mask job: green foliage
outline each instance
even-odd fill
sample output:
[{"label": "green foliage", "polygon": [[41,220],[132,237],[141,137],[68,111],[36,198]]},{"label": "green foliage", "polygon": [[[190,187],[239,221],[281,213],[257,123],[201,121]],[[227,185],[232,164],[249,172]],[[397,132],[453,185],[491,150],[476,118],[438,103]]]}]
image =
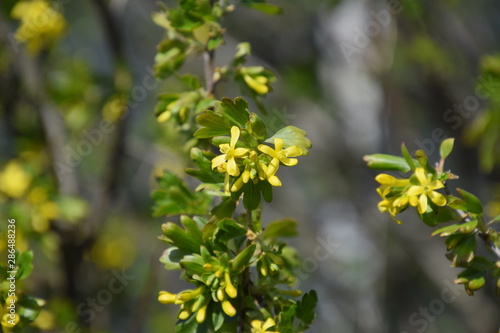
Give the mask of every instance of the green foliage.
[{"label": "green foliage", "polygon": [[[31,273],[33,269],[32,260],[33,262],[33,254],[32,250],[20,253],[17,249],[13,254],[14,260],[8,260],[7,265],[0,261],[0,314],[2,317],[2,326],[4,330],[8,329],[14,333],[23,331],[26,326],[35,320],[39,313],[41,308],[46,303],[42,300],[19,291],[19,286],[22,280],[26,279]],[[14,312],[9,311],[13,306],[15,310]],[[8,324],[11,320],[15,325]],[[13,313],[13,318],[9,315]]]},{"label": "green foliage", "polygon": [[[365,160],[370,168],[381,170],[396,171],[407,173],[411,171],[411,175],[405,179],[399,179],[386,174],[379,174],[375,179],[381,184],[377,191],[383,200],[378,205],[380,212],[388,212],[395,221],[399,222],[394,216],[411,207],[418,208],[418,215],[422,221],[430,227],[434,227],[442,223],[453,221],[454,223],[437,229],[430,235],[446,237],[447,252],[446,257],[450,260],[453,267],[464,267],[464,271],[457,276],[456,283],[463,284],[467,293],[471,295],[484,286],[487,278],[490,274],[497,282],[497,293],[500,292],[500,249],[498,239],[498,232],[489,225],[498,221],[498,217],[492,219],[490,223],[486,223],[481,201],[474,195],[463,189],[456,189],[460,197],[450,194],[447,188],[448,181],[459,178],[449,171],[443,171],[445,161],[453,149],[454,139],[450,138],[443,141],[440,146],[440,160],[435,167],[431,166],[425,153],[421,149],[415,153],[416,161],[411,158],[403,143],[402,148],[402,157],[378,154],[365,156]],[[477,239],[483,239],[486,247],[490,252],[490,257],[483,257],[478,255]],[[439,193],[439,189],[444,189],[446,194]]]},{"label": "green foliage", "polygon": [[[160,189],[153,193],[155,215],[180,215],[181,226],[172,222],[163,223],[160,239],[169,245],[160,258],[166,269],[182,271],[181,277],[194,285],[194,289],[182,291],[176,294],[161,290],[159,297],[160,303],[180,305],[176,332],[242,332],[273,329],[283,332],[302,332],[310,326],[313,320],[317,297],[314,292],[307,293],[299,301],[300,291],[291,289],[296,281],[294,251],[279,239],[297,235],[297,222],[288,218],[270,222],[267,228],[263,228],[261,199],[271,203],[273,187],[283,185],[277,175],[278,169],[283,166],[291,167],[298,163],[297,157],[308,154],[311,144],[304,131],[294,126],[287,126],[271,134],[262,117],[249,110],[249,104],[243,97],[215,99],[215,85],[221,80],[231,80],[238,85],[243,93],[253,98],[260,110],[266,112],[261,97],[270,92],[276,77],[270,70],[260,66],[245,67],[246,57],[252,52],[249,43],[240,43],[231,64],[220,67],[213,66],[213,53],[223,42],[223,30],[220,24],[222,16],[235,9],[225,1],[179,1],[179,8],[165,9],[152,17],[155,22],[166,29],[168,38],[159,44],[156,60],[156,75],[165,78],[176,74],[188,89],[178,94],[161,94],[154,112],[159,122],[174,121],[180,128],[192,134],[196,141],[189,154],[195,167],[185,169],[187,174],[201,181],[194,192],[178,177],[167,170],[158,180]],[[179,76],[177,72],[189,55],[204,53],[206,81],[204,87],[198,78],[189,74]],[[279,14],[281,9],[261,1],[243,1],[242,5],[270,14]],[[242,213],[238,208],[241,201],[245,209]],[[207,144],[213,145],[215,149],[208,150]]]}]

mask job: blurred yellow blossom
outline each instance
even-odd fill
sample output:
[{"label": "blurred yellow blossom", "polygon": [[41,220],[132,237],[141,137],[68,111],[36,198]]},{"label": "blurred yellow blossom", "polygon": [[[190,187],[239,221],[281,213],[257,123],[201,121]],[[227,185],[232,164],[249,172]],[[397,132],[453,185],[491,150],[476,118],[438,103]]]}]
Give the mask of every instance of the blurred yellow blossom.
[{"label": "blurred yellow blossom", "polygon": [[31,174],[28,174],[16,160],[11,160],[6,166],[0,173],[0,192],[2,192],[8,196],[13,198],[17,198],[21,197],[29,186],[32,180]]},{"label": "blurred yellow blossom", "polygon": [[21,24],[16,32],[15,37],[17,41],[26,43],[30,52],[35,53],[39,52],[46,45],[61,36],[66,26],[65,20],[62,14],[57,11],[47,0],[33,0],[31,1],[21,1],[16,4],[12,10],[11,17],[20,20]]}]

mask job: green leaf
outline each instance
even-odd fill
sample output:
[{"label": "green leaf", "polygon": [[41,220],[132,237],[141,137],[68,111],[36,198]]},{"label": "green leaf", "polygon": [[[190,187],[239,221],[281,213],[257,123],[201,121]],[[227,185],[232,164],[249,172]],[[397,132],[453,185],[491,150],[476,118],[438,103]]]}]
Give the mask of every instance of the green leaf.
[{"label": "green leaf", "polygon": [[403,157],[407,163],[411,170],[415,170],[415,165],[414,161],[411,157],[411,156],[404,143],[402,143],[401,148],[402,153]]},{"label": "green leaf", "polygon": [[164,236],[160,239],[172,245],[177,247],[182,250],[192,253],[199,253],[200,249],[200,243],[197,238],[174,223],[168,222],[162,225],[162,229]]},{"label": "green leaf", "polygon": [[24,253],[20,254],[17,260],[17,263],[19,267],[17,272],[16,279],[20,280],[25,278],[29,276],[33,269],[32,261],[33,259],[33,253],[30,249],[30,251],[22,252]]},{"label": "green leaf", "polygon": [[460,230],[461,235],[462,234],[469,234],[473,232],[476,228],[478,223],[478,220],[473,220],[466,223],[456,224],[441,228],[435,231],[430,235],[433,236],[440,233],[440,237],[452,235],[453,234]]},{"label": "green leaf", "polygon": [[365,155],[363,158],[369,168],[378,170],[391,171],[397,171],[405,173],[411,170],[411,168],[408,164],[405,158],[386,154],[373,154],[371,155]]},{"label": "green leaf", "polygon": [[307,329],[312,323],[316,315],[315,313],[315,309],[318,302],[318,298],[316,292],[313,290],[304,295],[301,301],[297,305],[297,318],[302,321],[306,325],[301,329]]},{"label": "green leaf", "polygon": [[464,199],[466,204],[466,211],[475,214],[481,214],[483,211],[482,203],[481,202],[477,197],[470,193],[462,189],[457,189],[457,190],[461,195]]},{"label": "green leaf", "polygon": [[267,130],[265,125],[261,118],[256,114],[255,113],[251,113],[249,117],[249,121],[247,122],[245,127],[249,134],[253,136],[259,143],[265,140],[266,138]]},{"label": "green leaf", "polygon": [[282,14],[283,12],[282,8],[279,7],[274,5],[263,3],[252,3],[250,4],[243,4],[246,6],[252,9],[257,10],[270,15],[275,15]]},{"label": "green leaf", "polygon": [[215,102],[215,111],[221,114],[225,119],[229,120],[231,127],[236,126],[240,128],[244,128],[246,123],[249,119],[248,103],[241,97],[237,97],[234,101],[229,98],[224,98],[219,102]]},{"label": "green leaf", "polygon": [[244,207],[248,210],[253,210],[257,209],[260,203],[260,189],[257,185],[252,182],[248,182],[242,187],[243,193],[244,191],[243,201]]},{"label": "green leaf", "polygon": [[306,137],[307,133],[305,131],[294,126],[286,126],[275,133],[272,137],[267,139],[265,142],[274,143],[274,138],[280,138],[284,140],[284,147],[286,148],[294,145],[302,149],[302,155],[307,155],[309,154],[308,150],[312,145],[311,141]]},{"label": "green leaf", "polygon": [[211,315],[213,325],[215,332],[219,332],[220,329],[224,323],[224,318],[225,320],[224,314],[220,307],[212,307],[212,317]]},{"label": "green leaf", "polygon": [[213,208],[212,213],[214,215],[219,219],[228,218],[230,218],[233,214],[236,208],[236,201],[235,201],[231,198],[225,198],[220,204]]},{"label": "green leaf", "polygon": [[245,235],[247,231],[244,227],[239,224],[234,220],[229,218],[225,218],[217,222],[217,229],[215,233],[215,238],[217,241],[225,243],[231,239]]},{"label": "green leaf", "polygon": [[196,75],[186,74],[184,74],[179,77],[180,81],[186,85],[189,89],[194,91],[202,87],[202,85],[199,79]]},{"label": "green leaf", "polygon": [[440,155],[442,159],[446,159],[452,151],[453,150],[454,142],[454,138],[448,138],[443,141],[440,146]]},{"label": "green leaf", "polygon": [[194,133],[194,137],[199,138],[211,138],[217,136],[228,135],[230,132],[231,126],[225,121],[223,116],[219,114],[212,111],[206,111],[196,117],[196,122],[203,127],[199,129]]},{"label": "green leaf", "polygon": [[298,224],[297,221],[290,219],[286,218],[271,222],[263,232],[263,238],[267,238],[290,237],[294,237],[298,235],[297,228]]},{"label": "green leaf", "polygon": [[189,254],[189,252],[183,251],[176,247],[171,247],[166,250],[163,253],[159,260],[160,262],[164,264],[166,269],[169,270],[174,270],[181,269],[180,262],[184,257],[185,256]]},{"label": "green leaf", "polygon": [[270,183],[266,181],[260,181],[258,184],[259,187],[263,197],[266,202],[271,202],[273,198],[273,191],[272,187]]},{"label": "green leaf", "polygon": [[251,245],[247,247],[238,254],[233,260],[233,269],[240,272],[244,270],[249,264],[252,257],[255,252],[256,246],[255,244],[251,244]]},{"label": "green leaf", "polygon": [[155,76],[162,78],[166,78],[171,75],[177,70],[181,67],[184,62],[185,58],[185,53],[186,45],[182,42],[178,40],[165,40],[158,45],[158,52],[155,57]]},{"label": "green leaf", "polygon": [[[465,266],[474,259],[476,247],[476,239],[475,234],[471,234],[461,238],[457,245],[453,248],[451,252],[446,255],[451,262],[453,267],[461,266]],[[451,237],[455,235],[449,236]]]}]

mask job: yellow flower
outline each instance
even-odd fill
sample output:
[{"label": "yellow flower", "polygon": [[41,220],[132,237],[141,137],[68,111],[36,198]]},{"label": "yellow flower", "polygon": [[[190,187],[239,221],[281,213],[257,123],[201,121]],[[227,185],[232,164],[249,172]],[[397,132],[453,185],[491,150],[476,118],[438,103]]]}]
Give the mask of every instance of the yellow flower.
[{"label": "yellow flower", "polygon": [[240,173],[239,169],[236,163],[236,158],[244,158],[249,154],[249,150],[245,148],[236,148],[236,144],[239,138],[240,134],[240,129],[234,125],[231,129],[231,135],[230,144],[220,144],[220,150],[223,154],[215,157],[212,161],[212,168],[215,168],[227,161],[227,173],[232,176],[238,176]]},{"label": "yellow flower", "polygon": [[280,332],[274,331],[268,331],[269,328],[276,326],[275,322],[272,318],[268,318],[265,322],[263,322],[259,320],[254,320],[251,322],[252,328],[251,333],[278,333]]},{"label": "yellow flower", "polygon": [[297,164],[299,160],[289,157],[296,157],[302,155],[302,150],[298,147],[294,145],[287,148],[283,150],[284,144],[284,140],[280,138],[274,138],[274,142],[275,150],[270,147],[262,144],[258,146],[258,149],[273,158],[272,159],[267,169],[266,174],[271,175],[275,174],[279,166],[280,162],[287,166],[293,166]]},{"label": "yellow flower", "polygon": [[66,23],[63,16],[56,10],[45,0],[34,0],[32,1],[21,1],[16,4],[12,10],[11,15],[13,18],[21,20],[21,24],[16,32],[15,37],[19,42],[26,42],[28,48],[31,52],[36,53],[42,49],[46,44],[61,36],[66,26]]},{"label": "yellow flower", "polygon": [[21,197],[29,186],[31,182],[32,178],[22,167],[17,161],[13,160],[8,163],[4,169],[0,174],[0,191],[13,198],[17,198]]},{"label": "yellow flower", "polygon": [[272,172],[273,169],[269,167],[265,164],[260,162],[259,167],[259,179],[263,180],[267,180],[272,186],[282,186],[282,184],[278,177],[275,174],[277,170],[277,168]]},{"label": "yellow flower", "polygon": [[415,169],[415,174],[417,178],[421,185],[414,185],[409,188],[406,193],[410,197],[409,200],[410,205],[414,206],[418,206],[418,210],[421,215],[427,211],[428,203],[428,197],[435,205],[442,206],[446,205],[446,200],[445,196],[433,190],[439,189],[444,187],[443,183],[438,180],[433,180],[427,177],[425,170],[420,167]]}]

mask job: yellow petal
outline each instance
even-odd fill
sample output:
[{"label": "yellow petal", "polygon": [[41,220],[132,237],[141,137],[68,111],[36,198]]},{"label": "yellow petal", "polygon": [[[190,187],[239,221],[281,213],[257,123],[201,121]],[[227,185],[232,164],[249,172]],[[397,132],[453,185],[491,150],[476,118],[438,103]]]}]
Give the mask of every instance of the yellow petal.
[{"label": "yellow petal", "polygon": [[434,191],[431,191],[431,192],[427,194],[433,203],[439,206],[445,206],[447,201],[444,195]]},{"label": "yellow petal", "polygon": [[273,176],[268,178],[268,182],[273,186],[282,186],[282,184],[278,177],[274,175]]},{"label": "yellow petal", "polygon": [[284,140],[281,138],[274,138],[274,140],[275,150],[279,152],[280,151],[283,149],[284,144]]},{"label": "yellow petal", "polygon": [[302,151],[301,148],[298,147],[294,145],[295,146],[291,146],[285,149],[286,156],[289,157],[293,157],[300,156],[302,155]]},{"label": "yellow petal", "polygon": [[232,126],[231,131],[230,147],[234,149],[235,146],[237,141],[238,141],[240,134],[240,129],[236,126]]},{"label": "yellow petal", "polygon": [[411,196],[416,196],[422,194],[424,192],[424,188],[421,186],[413,185],[407,190],[406,195]]},{"label": "yellow petal", "polygon": [[288,166],[293,166],[297,164],[298,162],[298,160],[294,158],[283,158],[279,160],[285,165]]},{"label": "yellow petal", "polygon": [[419,181],[422,185],[427,184],[428,182],[425,172],[425,170],[423,168],[419,167],[420,168],[416,168],[415,173],[416,176]]},{"label": "yellow petal", "polygon": [[220,165],[224,163],[226,159],[226,154],[221,154],[223,155],[219,155],[212,159],[212,169],[215,168]]},{"label": "yellow petal", "polygon": [[258,146],[258,149],[262,152],[274,158],[277,153],[277,152],[270,147],[262,144]]},{"label": "yellow petal", "polygon": [[435,180],[430,183],[432,184],[429,184],[429,187],[434,190],[435,189],[436,189],[444,188],[444,184],[441,181]]},{"label": "yellow petal", "polygon": [[227,173],[231,175],[232,176],[238,176],[240,172],[239,173],[239,169],[234,158],[230,158],[227,162]]},{"label": "yellow petal", "polygon": [[427,196],[423,194],[421,194],[419,199],[418,210],[420,214],[424,214],[427,210],[428,205],[427,200]]},{"label": "yellow petal", "polygon": [[268,318],[265,322],[262,327],[263,330],[266,330],[276,325],[275,321],[272,318]]}]

